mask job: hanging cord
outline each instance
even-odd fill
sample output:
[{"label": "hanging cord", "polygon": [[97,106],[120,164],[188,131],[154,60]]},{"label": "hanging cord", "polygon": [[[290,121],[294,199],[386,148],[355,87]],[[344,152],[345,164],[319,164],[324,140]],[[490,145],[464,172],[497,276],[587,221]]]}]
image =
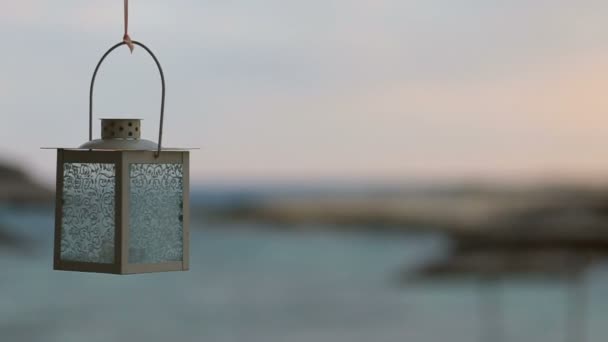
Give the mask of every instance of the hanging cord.
[{"label": "hanging cord", "polygon": [[128,33],[128,0],[124,0],[124,30],[123,41],[129,48],[131,52],[132,53],[134,49],[134,45]]}]

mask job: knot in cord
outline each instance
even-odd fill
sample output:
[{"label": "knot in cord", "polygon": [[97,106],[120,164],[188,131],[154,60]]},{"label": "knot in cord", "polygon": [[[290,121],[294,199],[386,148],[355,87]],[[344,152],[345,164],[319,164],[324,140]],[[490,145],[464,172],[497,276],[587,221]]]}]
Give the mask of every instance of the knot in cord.
[{"label": "knot in cord", "polygon": [[128,0],[124,0],[124,30],[123,41],[129,48],[131,53],[132,53],[134,49],[134,45],[128,33]]}]

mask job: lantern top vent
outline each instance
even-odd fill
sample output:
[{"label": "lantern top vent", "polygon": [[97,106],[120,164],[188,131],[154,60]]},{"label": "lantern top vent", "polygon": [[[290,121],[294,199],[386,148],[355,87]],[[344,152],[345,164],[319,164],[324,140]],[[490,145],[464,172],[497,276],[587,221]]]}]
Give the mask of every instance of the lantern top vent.
[{"label": "lantern top vent", "polygon": [[141,119],[105,119],[101,119],[101,133],[102,139],[140,139],[141,135],[140,127]]},{"label": "lantern top vent", "polygon": [[91,140],[83,144],[78,148],[82,149],[109,150],[158,150],[158,144],[149,140],[141,139],[141,119],[101,119],[101,135],[102,139]]}]

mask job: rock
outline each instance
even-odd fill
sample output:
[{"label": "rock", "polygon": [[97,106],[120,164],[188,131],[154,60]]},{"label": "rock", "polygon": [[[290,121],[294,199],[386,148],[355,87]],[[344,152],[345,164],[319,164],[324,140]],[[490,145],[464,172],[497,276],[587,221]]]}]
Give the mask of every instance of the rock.
[{"label": "rock", "polygon": [[54,196],[54,192],[34,181],[24,172],[18,168],[12,165],[0,164],[0,204],[11,205],[42,205],[52,203]]}]

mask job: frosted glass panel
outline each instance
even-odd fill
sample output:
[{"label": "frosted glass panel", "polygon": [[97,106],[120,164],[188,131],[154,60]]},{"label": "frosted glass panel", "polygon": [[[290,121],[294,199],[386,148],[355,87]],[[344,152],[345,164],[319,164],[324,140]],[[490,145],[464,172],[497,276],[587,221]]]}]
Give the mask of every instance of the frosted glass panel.
[{"label": "frosted glass panel", "polygon": [[61,245],[61,251],[60,256],[62,260],[101,263],[114,263],[115,211],[115,165],[98,163],[64,163],[63,181]]},{"label": "frosted glass panel", "polygon": [[183,169],[181,164],[130,164],[130,180],[129,247],[128,263],[155,263],[171,261],[182,261],[183,251]]}]

